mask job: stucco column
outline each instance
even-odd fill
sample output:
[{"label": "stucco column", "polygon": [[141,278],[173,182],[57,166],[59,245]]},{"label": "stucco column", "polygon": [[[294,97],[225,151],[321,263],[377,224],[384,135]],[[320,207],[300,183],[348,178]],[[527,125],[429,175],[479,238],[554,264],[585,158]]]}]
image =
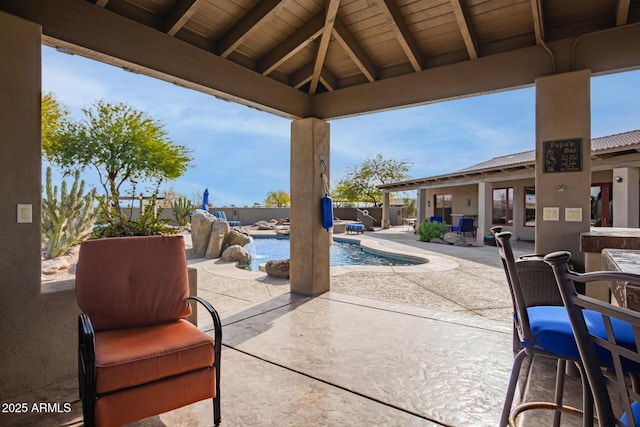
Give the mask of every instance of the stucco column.
[{"label": "stucco column", "polygon": [[[321,209],[321,200],[325,193],[325,184],[322,176],[324,172],[329,180],[330,127],[327,122],[313,118],[304,118],[291,123],[291,158],[290,187],[291,193],[290,226],[290,286],[291,292],[313,297],[330,290],[329,261],[329,253],[331,241],[331,233],[322,228]],[[324,157],[324,165],[320,158]]]},{"label": "stucco column", "polygon": [[635,228],[639,227],[639,206],[640,202],[639,197],[640,186],[639,182],[640,178],[640,168],[613,168],[613,201],[612,205],[613,221],[613,227]]},{"label": "stucco column", "polygon": [[582,232],[589,231],[591,170],[590,97],[590,70],[575,71],[536,79],[536,162],[535,166],[536,212],[535,251],[540,254],[566,249],[572,253],[572,261],[577,269],[584,268],[584,255],[580,251],[579,237]]},{"label": "stucco column", "polygon": [[476,234],[478,241],[483,241],[484,235],[491,233],[490,229],[492,225],[492,193],[493,185],[488,182],[478,182],[478,220]]},{"label": "stucco column", "polygon": [[[41,110],[41,28],[37,24],[0,12],[0,112],[0,151],[5,154],[0,159],[0,231],[0,346],[3,350],[3,358],[0,367],[0,395],[7,397],[29,390],[36,390],[48,384],[59,382],[61,378],[77,374],[77,308],[74,291],[41,293],[40,259],[41,255]],[[17,223],[17,204],[31,205],[32,221]]]},{"label": "stucco column", "polygon": [[417,189],[417,216],[416,227],[419,227],[423,222],[427,220],[428,216],[427,207],[427,193],[426,189]]},{"label": "stucco column", "polygon": [[389,213],[390,205],[390,193],[387,191],[383,191],[383,199],[382,214],[382,218],[381,225],[383,229],[387,229],[390,228],[390,211]]}]

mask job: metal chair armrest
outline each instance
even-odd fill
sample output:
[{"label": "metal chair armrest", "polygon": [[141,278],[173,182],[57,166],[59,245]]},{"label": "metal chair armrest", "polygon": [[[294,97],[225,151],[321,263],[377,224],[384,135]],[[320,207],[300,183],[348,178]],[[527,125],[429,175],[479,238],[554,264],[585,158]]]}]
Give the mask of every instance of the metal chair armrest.
[{"label": "metal chair armrest", "polygon": [[85,425],[89,426],[94,425],[95,421],[94,414],[94,408],[96,397],[96,379],[95,356],[95,333],[89,316],[85,313],[81,313],[78,318],[78,363],[79,393],[82,401],[84,418]]}]

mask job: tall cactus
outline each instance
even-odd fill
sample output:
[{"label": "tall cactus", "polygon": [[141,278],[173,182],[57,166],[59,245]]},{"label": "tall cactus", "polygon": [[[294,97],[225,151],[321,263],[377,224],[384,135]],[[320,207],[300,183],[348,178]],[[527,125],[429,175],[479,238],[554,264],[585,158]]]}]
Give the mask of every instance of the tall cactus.
[{"label": "tall cactus", "polygon": [[83,196],[85,184],[84,180],[80,181],[80,170],[75,171],[75,179],[71,189],[67,194],[67,183],[63,180],[60,193],[60,200],[58,200],[58,186],[52,186],[52,171],[48,166],[46,174],[45,196],[42,201],[42,234],[43,242],[46,246],[45,258],[54,258],[63,254],[70,248],[86,239],[92,231],[96,216],[94,207],[95,189]]}]

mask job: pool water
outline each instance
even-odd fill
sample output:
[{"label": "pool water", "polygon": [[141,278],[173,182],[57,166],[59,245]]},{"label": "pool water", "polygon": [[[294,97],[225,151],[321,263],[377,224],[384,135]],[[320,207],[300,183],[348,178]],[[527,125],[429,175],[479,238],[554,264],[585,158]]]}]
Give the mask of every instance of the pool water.
[{"label": "pool water", "polygon": [[[355,243],[343,242],[334,240],[333,244],[330,249],[330,266],[359,265],[374,265],[387,266],[414,265],[419,263],[412,260],[382,256],[363,250],[359,244]],[[259,264],[271,260],[286,259],[290,258],[290,242],[288,238],[254,238],[251,243],[245,246],[252,256],[252,262],[249,269],[253,271],[259,271]]]}]

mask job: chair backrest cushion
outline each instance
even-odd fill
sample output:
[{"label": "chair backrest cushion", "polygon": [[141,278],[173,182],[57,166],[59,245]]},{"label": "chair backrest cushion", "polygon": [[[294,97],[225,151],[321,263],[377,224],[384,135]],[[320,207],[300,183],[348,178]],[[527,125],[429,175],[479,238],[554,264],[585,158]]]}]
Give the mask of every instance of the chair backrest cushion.
[{"label": "chair backrest cushion", "polygon": [[473,231],[473,218],[461,218],[459,222],[459,227],[460,225],[461,232]]},{"label": "chair backrest cushion", "polygon": [[96,331],[157,324],[187,317],[192,313],[188,300],[189,288],[185,249],[183,236],[165,236],[128,237],[91,240],[82,243],[80,250],[76,273],[76,292],[78,305],[82,311],[88,314]]}]

